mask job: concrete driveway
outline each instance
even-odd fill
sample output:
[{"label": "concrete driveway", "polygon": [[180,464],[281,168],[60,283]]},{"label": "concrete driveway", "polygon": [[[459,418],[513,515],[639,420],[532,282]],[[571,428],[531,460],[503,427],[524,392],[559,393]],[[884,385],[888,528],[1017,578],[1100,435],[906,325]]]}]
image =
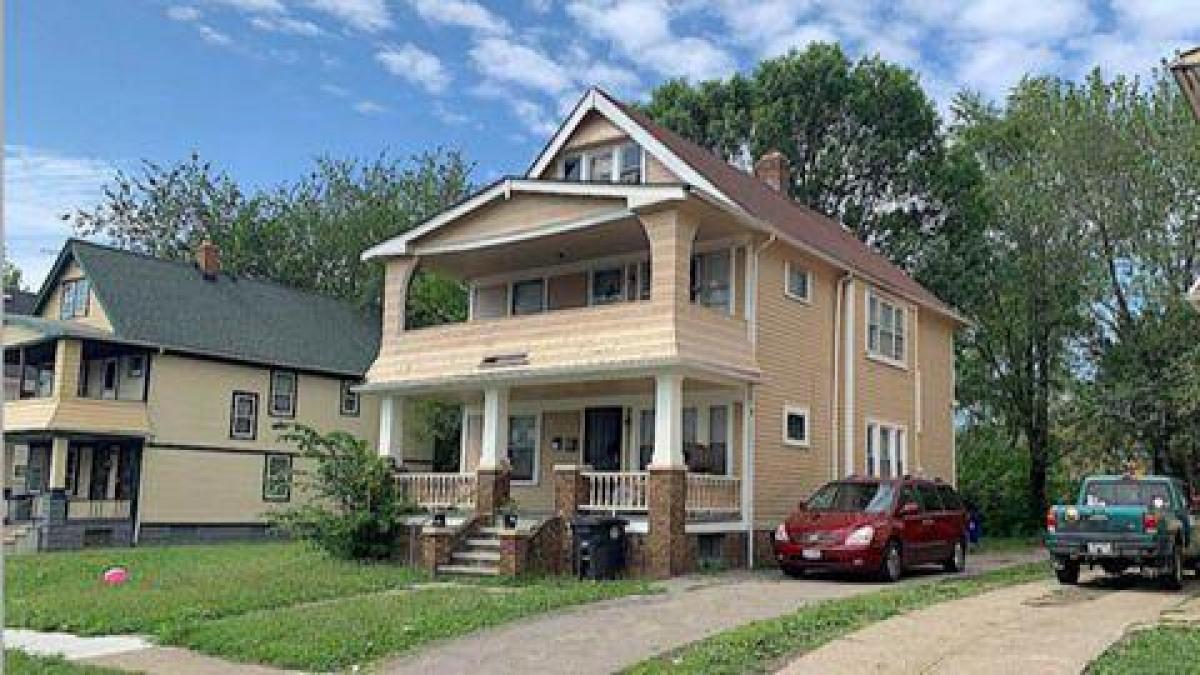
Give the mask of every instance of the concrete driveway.
[{"label": "concrete driveway", "polygon": [[[611,673],[683,645],[748,622],[782,615],[814,602],[878,590],[886,585],[859,580],[827,579],[789,580],[777,571],[677,579],[667,582],[668,591],[661,595],[624,598],[542,616],[427,647],[414,654],[383,664],[378,670],[387,673],[468,673],[482,675],[499,673],[597,675]],[[1008,565],[1045,559],[1045,553],[1039,552],[972,556],[968,561],[968,575]],[[947,578],[943,574],[925,573],[909,577],[905,583],[918,583]]]},{"label": "concrete driveway", "polygon": [[1200,591],[1200,582],[1190,577],[1183,593],[1159,590],[1153,582],[1132,578],[1113,579],[1090,573],[1079,586],[1063,586],[1052,580],[1027,584],[938,605],[880,622],[805,655],[779,672],[788,674],[855,675],[868,673],[925,674],[1019,673],[1023,675],[1077,674],[1133,625],[1157,622],[1161,614],[1187,602],[1190,592]]}]

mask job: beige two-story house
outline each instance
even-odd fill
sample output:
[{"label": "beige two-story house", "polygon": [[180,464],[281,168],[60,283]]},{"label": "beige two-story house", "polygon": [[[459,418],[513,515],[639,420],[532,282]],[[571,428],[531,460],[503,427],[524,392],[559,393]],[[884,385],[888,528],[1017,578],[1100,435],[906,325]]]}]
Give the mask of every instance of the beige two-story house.
[{"label": "beige two-story house", "polygon": [[[781,190],[789,171],[780,153],[759,160],[755,176],[740,170],[594,88],[585,95],[523,176],[500,180],[402,236],[378,244],[364,255],[387,266],[382,342],[363,389],[381,395],[380,451],[418,470],[401,476],[418,500],[435,508],[459,507],[468,514],[460,527],[476,527],[510,497],[534,537],[542,524],[584,513],[621,514],[630,520],[629,564],[636,571],[655,576],[677,574],[710,557],[736,565],[767,553],[769,533],[800,499],[829,479],[854,474],[885,476],[920,474],[955,481],[952,338],[962,320],[935,296],[831,220],[793,202]],[[428,395],[460,402],[465,416],[460,473],[431,475],[418,469],[429,457],[403,443],[406,404]],[[463,324],[410,330],[403,321],[408,283],[418,268],[462,280],[470,289],[470,318]],[[446,570],[486,566],[487,553],[468,550],[470,538],[459,537],[449,550],[430,554]]]},{"label": "beige two-story house", "polygon": [[87,546],[258,537],[266,533],[265,515],[302,497],[291,486],[297,448],[279,439],[286,426],[300,422],[323,431],[344,430],[375,444],[379,403],[354,391],[378,349],[378,316],[365,314],[346,303],[264,281],[236,277],[219,270],[219,252],[211,245],[202,246],[196,263],[167,261],[74,239],[65,245],[27,315],[6,315],[4,322],[4,478],[8,548],[50,550]]}]

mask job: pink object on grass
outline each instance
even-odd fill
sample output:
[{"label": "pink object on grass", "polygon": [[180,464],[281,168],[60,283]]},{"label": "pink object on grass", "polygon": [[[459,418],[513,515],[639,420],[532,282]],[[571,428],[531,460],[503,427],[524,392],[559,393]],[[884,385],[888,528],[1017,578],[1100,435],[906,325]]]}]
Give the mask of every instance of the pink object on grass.
[{"label": "pink object on grass", "polygon": [[111,586],[120,585],[124,583],[128,580],[128,571],[122,567],[113,567],[105,571],[102,578],[104,583]]}]

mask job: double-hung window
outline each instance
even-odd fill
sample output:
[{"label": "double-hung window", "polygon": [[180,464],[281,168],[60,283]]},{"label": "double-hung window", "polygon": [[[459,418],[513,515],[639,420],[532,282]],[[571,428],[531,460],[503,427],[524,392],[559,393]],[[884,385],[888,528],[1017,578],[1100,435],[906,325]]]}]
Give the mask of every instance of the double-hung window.
[{"label": "double-hung window", "polygon": [[643,159],[641,147],[635,143],[626,143],[620,147],[617,181],[621,183],[637,184],[642,182],[642,167]]},{"label": "double-hung window", "polygon": [[867,346],[869,355],[902,364],[905,360],[905,336],[906,326],[905,309],[872,293],[868,297],[868,325]]},{"label": "double-hung window", "polygon": [[591,304],[596,305],[616,303],[622,301],[624,296],[623,285],[625,267],[617,266],[615,267],[594,269],[591,274]]},{"label": "double-hung window", "polygon": [[256,436],[258,407],[258,393],[235,391],[232,397],[230,427],[230,438],[241,440],[254,440]]},{"label": "double-hung window", "polygon": [[355,417],[359,416],[361,403],[360,397],[358,393],[351,388],[357,383],[348,379],[341,382],[340,397],[340,414],[344,416],[350,416]]},{"label": "double-hung window", "polygon": [[546,287],[544,278],[535,279],[516,282],[512,285],[512,293],[511,314],[515,316],[542,313],[545,309],[545,295]]},{"label": "double-hung window", "polygon": [[270,415],[276,417],[294,417],[296,412],[297,382],[297,374],[293,371],[275,370],[271,372],[270,401]]},{"label": "double-hung window", "polygon": [[898,425],[874,422],[869,422],[866,429],[865,467],[867,475],[881,478],[902,477],[906,472],[906,430]]},{"label": "double-hung window", "polygon": [[731,286],[731,257],[729,249],[715,251],[693,255],[691,263],[691,301],[704,306],[730,311],[732,299]]},{"label": "double-hung window", "polygon": [[592,151],[585,155],[586,174],[584,180],[595,182],[612,182],[615,164],[614,160],[615,148],[609,148],[602,150]]},{"label": "double-hung window", "polygon": [[87,316],[89,307],[90,283],[86,278],[79,278],[62,282],[59,312],[59,319],[65,319]]},{"label": "double-hung window", "polygon": [[807,408],[796,406],[785,406],[783,414],[783,442],[787,445],[804,447],[809,445],[809,412]]},{"label": "double-hung window", "polygon": [[805,268],[790,262],[785,263],[785,293],[789,298],[803,302],[811,302],[811,275]]},{"label": "double-hung window", "polygon": [[511,479],[515,481],[535,483],[537,467],[537,415],[515,415],[509,417],[509,431],[508,454],[511,470]]},{"label": "double-hung window", "polygon": [[292,480],[292,456],[288,454],[266,454],[263,475],[262,497],[263,501],[278,502],[286,502],[290,500]]}]

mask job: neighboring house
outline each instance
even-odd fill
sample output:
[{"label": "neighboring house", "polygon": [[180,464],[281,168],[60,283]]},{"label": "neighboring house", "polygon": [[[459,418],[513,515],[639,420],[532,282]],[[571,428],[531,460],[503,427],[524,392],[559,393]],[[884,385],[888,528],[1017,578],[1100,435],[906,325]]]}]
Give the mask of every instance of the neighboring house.
[{"label": "neighboring house", "polygon": [[163,260],[73,239],[64,246],[35,301],[32,316],[6,316],[4,329],[5,385],[4,415],[6,516],[25,533],[24,547],[46,550],[95,545],[262,536],[265,513],[290,502],[294,446],[278,441],[285,424],[302,423],[325,431],[339,429],[376,443],[378,402],[353,392],[378,348],[378,316],[366,316],[344,302],[267,282],[234,277],[219,270],[217,248],[205,244],[196,264]]},{"label": "neighboring house", "polygon": [[[380,449],[402,465],[430,458],[404,442],[407,401],[429,396],[459,401],[465,413],[460,474],[415,473],[401,478],[419,502],[436,507],[458,506],[474,516],[493,515],[511,493],[536,542],[543,525],[583,513],[615,513],[630,517],[630,563],[636,572],[660,577],[685,572],[707,557],[742,565],[748,555],[769,556],[769,533],[800,499],[829,479],[851,474],[886,476],[919,474],[955,481],[952,335],[963,322],[953,310],[839,225],[783,195],[790,170],[779,152],[761,158],[750,176],[594,88],[586,94],[523,177],[500,180],[406,234],[377,245],[363,255],[386,264],[382,347],[362,390],[382,394]],[[408,330],[403,321],[408,283],[418,268],[464,281],[470,287],[470,318],[463,324]],[[432,547],[426,564],[485,560],[496,556]],[[478,528],[477,516],[462,527]]]},{"label": "neighboring house", "polygon": [[31,313],[36,302],[37,295],[34,293],[17,289],[6,289],[4,292],[4,314],[13,314],[26,315]]}]

